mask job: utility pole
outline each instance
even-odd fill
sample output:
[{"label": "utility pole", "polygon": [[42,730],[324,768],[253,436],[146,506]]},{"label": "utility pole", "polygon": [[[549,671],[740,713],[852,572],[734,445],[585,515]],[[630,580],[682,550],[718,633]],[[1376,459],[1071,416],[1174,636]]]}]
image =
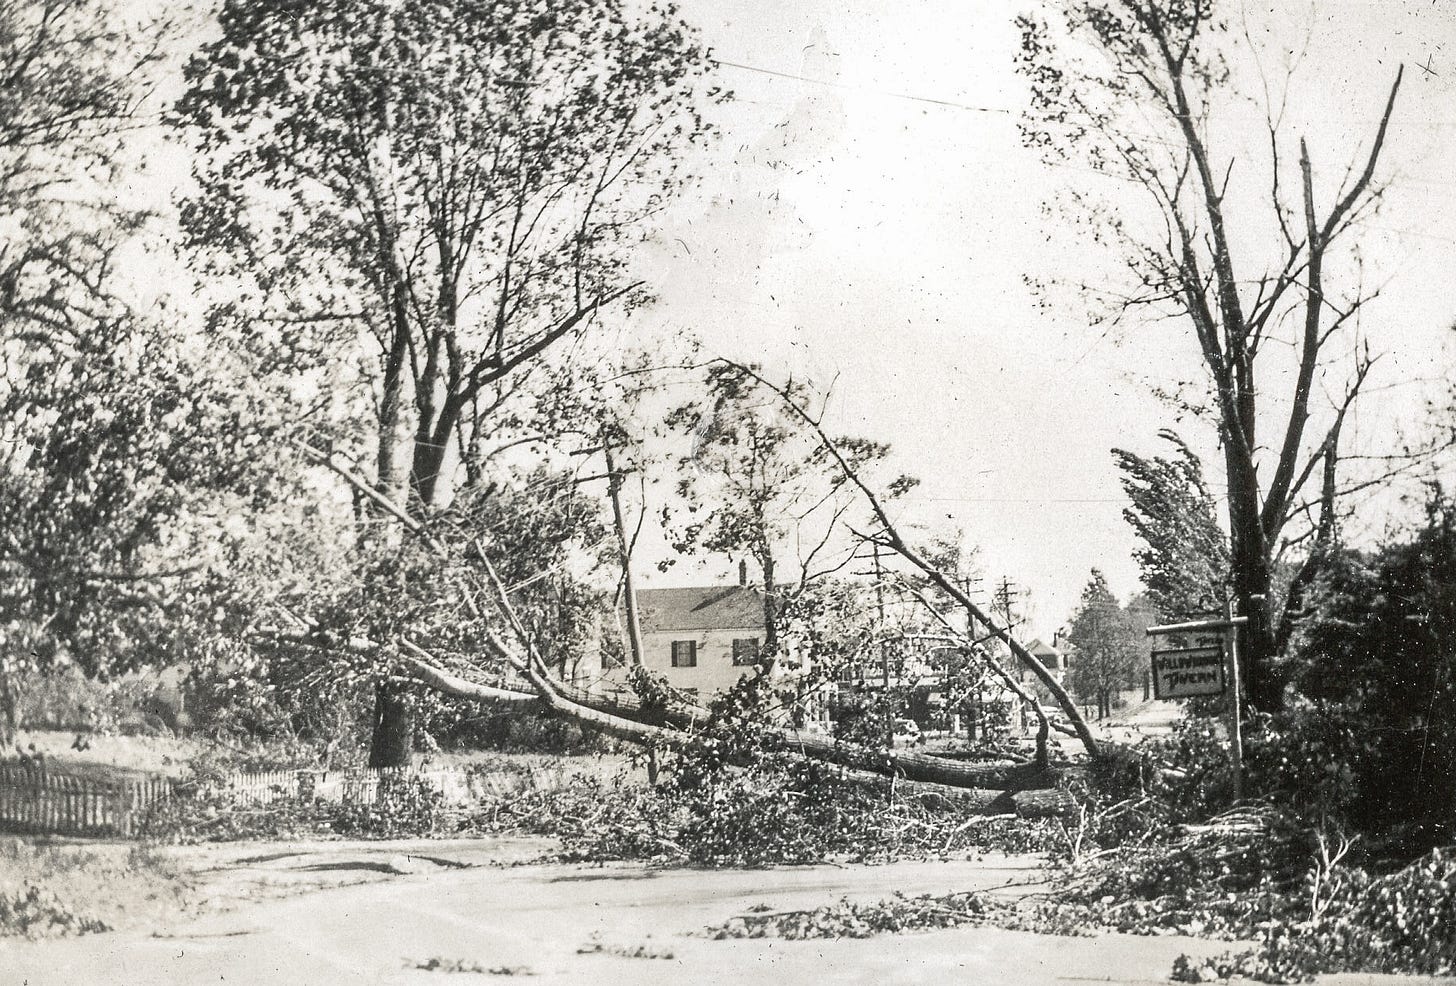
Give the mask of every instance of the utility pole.
[{"label": "utility pole", "polygon": [[[985,731],[982,721],[984,705],[981,692],[981,669],[977,667],[974,687],[970,695],[971,719],[967,729],[967,739],[975,740],[978,730],[985,739]],[[973,649],[976,635],[975,630],[974,619],[968,609],[965,615],[967,645],[965,650],[967,674],[975,657]],[[964,574],[959,580],[960,587],[967,597],[971,598],[982,579]]]},{"label": "utility pole", "polygon": [[1009,632],[1014,627],[1013,608],[1014,600],[1018,587],[1004,575],[995,592],[993,605],[999,608],[1004,617],[1006,625],[1005,629]]},{"label": "utility pole", "polygon": [[[1241,621],[1237,621],[1237,602],[1231,595],[1225,605],[1225,616],[1230,625],[1228,635],[1231,691],[1230,700],[1230,723],[1231,755],[1233,778],[1233,798],[1235,805],[1243,799],[1243,750],[1241,712],[1241,678],[1240,671],[1239,638],[1241,631]],[[1261,604],[1263,597],[1255,597]]]},{"label": "utility pole", "polygon": [[[999,610],[1003,618],[1004,628],[1009,635],[1014,628],[1015,622],[1013,608],[1017,587],[1007,576],[1003,576],[993,595],[993,611]],[[1021,703],[1020,714],[1020,726],[1024,730],[1028,724],[1026,703]],[[1025,669],[1023,667],[1018,673],[1020,680],[1025,680]]]},{"label": "utility pole", "polygon": [[894,747],[894,718],[890,713],[889,699],[890,695],[890,667],[887,642],[884,637],[885,611],[883,589],[883,573],[878,542],[872,542],[875,579],[875,592],[878,618],[877,635],[880,639],[879,643],[883,678],[883,686],[882,699],[886,713],[885,720],[885,744],[887,749]]}]

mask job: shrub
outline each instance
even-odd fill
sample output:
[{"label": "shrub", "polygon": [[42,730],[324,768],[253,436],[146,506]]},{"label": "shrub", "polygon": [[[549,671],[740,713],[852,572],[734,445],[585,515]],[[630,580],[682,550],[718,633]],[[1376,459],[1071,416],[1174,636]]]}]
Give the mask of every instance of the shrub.
[{"label": "shrub", "polygon": [[8,892],[0,891],[0,935],[22,935],[27,937],[80,934],[110,930],[110,926],[99,919],[74,912],[53,893],[26,881],[20,889]]},{"label": "shrub", "polygon": [[144,847],[58,845],[48,847],[19,838],[0,841],[0,936],[17,935],[36,937],[90,933],[149,918],[170,918],[189,904],[191,887],[175,865],[156,852]]},{"label": "shrub", "polygon": [[1407,542],[1388,544],[1373,553],[1346,552],[1330,557],[1321,580],[1309,592],[1312,614],[1301,623],[1286,667],[1303,702],[1278,728],[1294,731],[1317,747],[1306,761],[1291,764],[1310,788],[1326,796],[1333,790],[1344,818],[1357,830],[1407,858],[1456,839],[1456,633],[1456,505],[1438,493],[1429,506],[1425,525]]},{"label": "shrub", "polygon": [[27,684],[19,702],[19,718],[22,728],[125,735],[154,734],[180,727],[174,703],[169,700],[169,690],[157,674],[133,673],[108,681],[87,677],[73,666],[32,677]]},{"label": "shrub", "polygon": [[384,839],[431,836],[456,827],[454,817],[448,810],[443,794],[422,777],[408,775],[382,778],[374,802],[334,802],[312,797],[281,797],[262,804],[244,803],[225,790],[194,783],[191,795],[158,802],[150,807],[140,829],[144,837],[157,842],[184,843],[328,836]]}]

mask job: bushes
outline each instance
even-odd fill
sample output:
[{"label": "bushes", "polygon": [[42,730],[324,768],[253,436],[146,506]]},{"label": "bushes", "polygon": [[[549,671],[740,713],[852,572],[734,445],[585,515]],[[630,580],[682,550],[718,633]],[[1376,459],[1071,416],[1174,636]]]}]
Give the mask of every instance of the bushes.
[{"label": "bushes", "polygon": [[326,814],[331,830],[339,835],[386,839],[436,833],[445,821],[445,800],[443,794],[424,778],[407,774],[400,776],[386,775],[380,782],[376,798],[372,803],[346,803],[334,806]]},{"label": "bushes", "polygon": [[187,843],[263,839],[282,839],[313,836],[340,836],[375,839],[428,836],[454,830],[453,817],[447,809],[444,797],[427,779],[415,775],[382,777],[373,801],[335,802],[309,796],[277,798],[264,804],[245,803],[227,791],[197,786],[193,794],[152,804],[140,830],[147,839],[169,843]]},{"label": "bushes", "polygon": [[73,667],[33,677],[28,681],[19,701],[19,720],[22,728],[87,733],[155,734],[180,727],[175,699],[178,690],[156,674],[130,674],[105,682],[85,676]]},{"label": "bushes", "polygon": [[[1198,982],[1240,975],[1270,983],[1302,982],[1317,974],[1343,972],[1442,975],[1456,971],[1456,849],[1434,850],[1395,872],[1379,875],[1348,863],[1355,840],[1330,827],[1311,829],[1285,806],[1248,805],[1199,823],[1171,823],[1184,810],[1160,798],[1151,797],[1104,808],[1090,799],[1078,837],[1090,845],[1107,844],[1068,869],[1057,891],[1020,926],[1049,933],[1117,932],[1139,934],[1182,934],[1255,940],[1259,947],[1206,959],[1181,958],[1172,972],[1177,981]],[[1214,787],[1192,769],[1183,781],[1194,793]],[[1193,729],[1183,739],[1204,735]]]},{"label": "bushes", "polygon": [[139,827],[140,834],[150,841],[171,844],[191,844],[203,842],[286,839],[331,833],[329,805],[312,799],[283,798],[261,805],[242,804],[226,793],[210,793],[164,800],[150,806]]},{"label": "bushes", "polygon": [[1336,973],[1393,974],[1442,976],[1456,971],[1456,852],[1436,850],[1393,874],[1375,878],[1357,868],[1337,868],[1327,873],[1305,919],[1267,923],[1253,930],[1260,943],[1257,949],[1196,961],[1182,956],[1174,966],[1173,979],[1191,983],[1239,975],[1271,983],[1309,982],[1315,975]]},{"label": "bushes", "polygon": [[0,891],[0,936],[15,935],[34,937],[91,933],[110,930],[110,926],[99,919],[74,912],[51,892],[26,881],[19,890]]},{"label": "bushes", "polygon": [[1324,575],[1308,594],[1314,613],[1300,625],[1287,665],[1300,704],[1273,726],[1321,746],[1304,762],[1290,765],[1303,774],[1301,787],[1334,802],[1347,822],[1386,850],[1409,858],[1456,839],[1456,505],[1438,494],[1429,506],[1426,524],[1409,541],[1387,545],[1367,555],[1349,551],[1329,559]]}]

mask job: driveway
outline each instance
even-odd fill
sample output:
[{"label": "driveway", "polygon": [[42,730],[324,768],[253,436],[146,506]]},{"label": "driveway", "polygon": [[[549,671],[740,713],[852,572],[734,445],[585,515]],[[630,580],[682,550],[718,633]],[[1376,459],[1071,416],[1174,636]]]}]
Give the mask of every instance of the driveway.
[{"label": "driveway", "polygon": [[[988,857],[982,861],[724,871],[658,870],[639,865],[472,865],[468,848],[439,843],[267,851],[239,848],[219,887],[294,888],[293,896],[264,899],[196,917],[160,932],[133,931],[35,943],[0,942],[0,984],[11,986],[150,986],[235,983],[247,986],[328,986],[365,983],[450,986],[520,976],[541,984],[827,984],[1164,982],[1178,953],[1212,955],[1228,945],[1175,937],[1060,938],[981,928],[837,941],[711,940],[700,931],[756,907],[788,911],[831,903],[842,897],[875,901],[899,891],[908,894],[979,890],[1014,896],[1030,892],[1039,875],[1028,858]],[[345,883],[300,893],[296,882],[307,872]],[[1355,976],[1346,983],[1378,981]]]}]

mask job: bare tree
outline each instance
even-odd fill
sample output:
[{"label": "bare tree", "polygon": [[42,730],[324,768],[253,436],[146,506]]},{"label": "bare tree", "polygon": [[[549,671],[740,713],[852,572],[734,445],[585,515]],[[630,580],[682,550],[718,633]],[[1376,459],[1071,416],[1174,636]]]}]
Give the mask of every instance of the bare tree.
[{"label": "bare tree", "polygon": [[[1130,183],[1146,195],[1161,221],[1140,224],[1137,209],[1092,210],[1099,240],[1116,244],[1133,276],[1132,292],[1115,305],[1116,318],[1142,312],[1181,319],[1196,341],[1208,382],[1225,460],[1232,595],[1249,620],[1243,652],[1249,701],[1260,710],[1280,707],[1284,683],[1274,660],[1303,591],[1335,536],[1342,485],[1339,473],[1342,429],[1375,360],[1358,330],[1361,312],[1375,293],[1357,284],[1349,294],[1338,290],[1337,248],[1380,203],[1382,188],[1375,178],[1402,77],[1398,69],[1371,137],[1329,201],[1317,194],[1315,165],[1304,137],[1295,142],[1280,131],[1284,107],[1269,99],[1266,113],[1268,162],[1261,179],[1268,219],[1238,212],[1238,180],[1250,171],[1217,137],[1213,107],[1232,85],[1222,47],[1229,42],[1226,5],[1214,0],[1080,0],[1068,4],[1059,25],[1023,16],[1020,64],[1031,85],[1031,107],[1024,124],[1024,137],[1056,164],[1074,162]],[[1302,557],[1283,598],[1273,573],[1290,550]],[[1294,370],[1290,387],[1277,393],[1275,371],[1292,351]],[[1267,228],[1268,250],[1247,247]]]}]

